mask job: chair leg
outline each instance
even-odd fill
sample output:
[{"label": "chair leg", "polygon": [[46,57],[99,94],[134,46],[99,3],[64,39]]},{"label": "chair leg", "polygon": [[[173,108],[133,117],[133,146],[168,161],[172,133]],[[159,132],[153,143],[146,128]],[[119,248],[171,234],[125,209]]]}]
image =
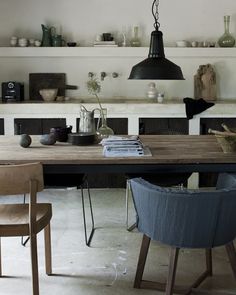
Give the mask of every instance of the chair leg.
[{"label": "chair leg", "polygon": [[129,179],[127,179],[126,184],[126,227],[127,231],[131,231],[136,227],[136,223],[135,223],[130,226],[129,225],[129,199],[131,191],[130,183]]},{"label": "chair leg", "polygon": [[[26,238],[24,242],[24,238],[25,237],[21,236],[21,245],[25,247],[28,241],[29,241],[29,237]],[[26,194],[23,194],[23,204],[27,203],[26,202]]]},{"label": "chair leg", "polygon": [[37,238],[36,234],[32,234],[30,239],[30,243],[31,249],[30,247],[31,253],[31,259],[32,277],[32,283],[33,295],[39,295],[39,286],[38,269],[38,265],[37,248]]},{"label": "chair leg", "polygon": [[85,242],[87,246],[91,246],[90,245],[95,229],[94,224],[94,219],[92,205],[91,199],[89,186],[87,180],[86,181],[87,185],[88,197],[90,209],[91,223],[92,226],[91,231],[88,238],[87,231],[86,215],[85,208],[84,198],[83,189],[83,185],[81,185],[81,194],[82,204],[83,214],[84,228],[85,238]]},{"label": "chair leg", "polygon": [[128,230],[128,214],[129,208],[128,204],[129,198],[130,188],[129,181],[127,178],[126,183],[126,198],[125,200],[126,204],[125,202],[126,208],[126,227]]},{"label": "chair leg", "polygon": [[2,258],[1,251],[1,236],[0,238],[0,276],[2,276],[2,259],[1,256]]},{"label": "chair leg", "polygon": [[51,275],[52,273],[52,266],[51,249],[51,236],[50,223],[45,227],[44,231],[44,235],[45,249],[45,261],[46,273],[47,275]]},{"label": "chair leg", "polygon": [[208,273],[209,276],[212,276],[213,272],[212,271],[212,249],[206,249],[206,269]]},{"label": "chair leg", "polygon": [[173,287],[174,287],[177,264],[178,260],[179,248],[171,248],[170,261],[169,267],[169,271],[167,280],[166,291],[166,295],[172,295],[173,293]]},{"label": "chair leg", "polygon": [[235,279],[236,279],[236,253],[235,248],[233,242],[231,242],[225,246],[226,248],[229,259],[231,266]]},{"label": "chair leg", "polygon": [[137,268],[134,283],[134,288],[140,288],[141,283],[143,275],[145,265],[149,248],[150,243],[151,239],[149,237],[144,234],[143,237],[140,251]]}]

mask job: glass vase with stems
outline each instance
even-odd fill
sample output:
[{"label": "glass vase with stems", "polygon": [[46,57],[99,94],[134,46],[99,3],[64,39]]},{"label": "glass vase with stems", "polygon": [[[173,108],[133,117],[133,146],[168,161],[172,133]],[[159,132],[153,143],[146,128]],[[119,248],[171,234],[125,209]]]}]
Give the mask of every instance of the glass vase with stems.
[{"label": "glass vase with stems", "polygon": [[[114,132],[107,124],[107,109],[103,108],[100,101],[98,94],[101,90],[101,86],[99,82],[95,78],[91,77],[89,81],[87,81],[87,88],[89,93],[95,96],[99,105],[100,113],[100,122],[98,122],[98,127],[96,133],[99,141],[110,136],[114,134]],[[100,123],[101,121],[101,125]],[[100,124],[100,128],[99,126]]]},{"label": "glass vase with stems", "polygon": [[219,38],[218,43],[220,47],[234,47],[235,43],[235,38],[231,35],[229,31],[230,21],[230,17],[229,15],[225,15],[224,18],[224,28],[225,30],[223,35]]}]

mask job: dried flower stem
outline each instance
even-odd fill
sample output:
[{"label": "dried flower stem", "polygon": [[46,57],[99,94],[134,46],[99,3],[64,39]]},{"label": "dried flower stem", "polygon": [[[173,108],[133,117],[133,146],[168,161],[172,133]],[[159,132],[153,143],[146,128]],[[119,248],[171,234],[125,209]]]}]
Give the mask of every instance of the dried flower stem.
[{"label": "dried flower stem", "polygon": [[101,86],[99,82],[95,78],[91,77],[91,79],[86,83],[87,85],[88,92],[95,96],[97,99],[98,104],[99,104],[101,116],[102,118],[102,124],[105,120],[105,118],[103,110],[98,94],[101,90]]}]

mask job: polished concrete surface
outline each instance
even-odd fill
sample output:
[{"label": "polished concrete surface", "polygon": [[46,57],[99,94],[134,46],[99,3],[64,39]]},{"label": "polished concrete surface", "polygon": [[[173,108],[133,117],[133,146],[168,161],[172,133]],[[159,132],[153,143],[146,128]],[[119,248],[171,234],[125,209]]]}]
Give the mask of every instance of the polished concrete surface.
[{"label": "polished concrete surface", "polygon": [[[57,294],[66,295],[121,294],[165,294],[154,290],[134,289],[133,284],[140,245],[142,235],[135,230],[131,232],[126,231],[124,226],[125,212],[125,191],[121,189],[91,190],[92,194],[96,226],[96,230],[90,247],[85,246],[81,209],[81,200],[80,193],[74,189],[61,190],[47,190],[39,194],[39,201],[46,202],[50,201],[53,205],[52,236],[53,266],[53,276],[47,276],[44,271],[44,259],[43,236],[41,232],[38,236],[38,247],[40,282],[40,295]],[[31,295],[30,259],[29,246],[23,247],[20,242],[20,238],[2,238],[2,261],[4,277],[0,278],[0,295]],[[201,285],[202,289],[213,292],[209,294],[236,294],[236,284],[224,248],[220,247],[213,251],[213,267],[214,275]],[[182,250],[180,256],[177,277],[177,283],[191,283],[204,268],[204,250]],[[169,251],[168,247],[152,242],[144,275],[146,279],[164,281],[167,273],[168,257]],[[1,198],[1,201],[6,202],[6,198]],[[204,294],[198,291],[193,294]],[[22,202],[22,197],[17,201]],[[9,201],[15,201],[12,197]]]}]

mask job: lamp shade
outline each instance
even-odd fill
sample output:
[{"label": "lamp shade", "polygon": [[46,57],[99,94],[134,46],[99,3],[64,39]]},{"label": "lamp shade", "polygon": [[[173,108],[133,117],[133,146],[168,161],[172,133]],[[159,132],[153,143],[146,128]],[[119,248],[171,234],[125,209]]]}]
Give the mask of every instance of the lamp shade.
[{"label": "lamp shade", "polygon": [[148,58],[135,65],[132,69],[130,74],[129,79],[136,79],[157,80],[184,80],[181,68],[177,65],[165,58],[163,42],[163,35],[161,31],[155,29],[151,34],[149,53]]}]

